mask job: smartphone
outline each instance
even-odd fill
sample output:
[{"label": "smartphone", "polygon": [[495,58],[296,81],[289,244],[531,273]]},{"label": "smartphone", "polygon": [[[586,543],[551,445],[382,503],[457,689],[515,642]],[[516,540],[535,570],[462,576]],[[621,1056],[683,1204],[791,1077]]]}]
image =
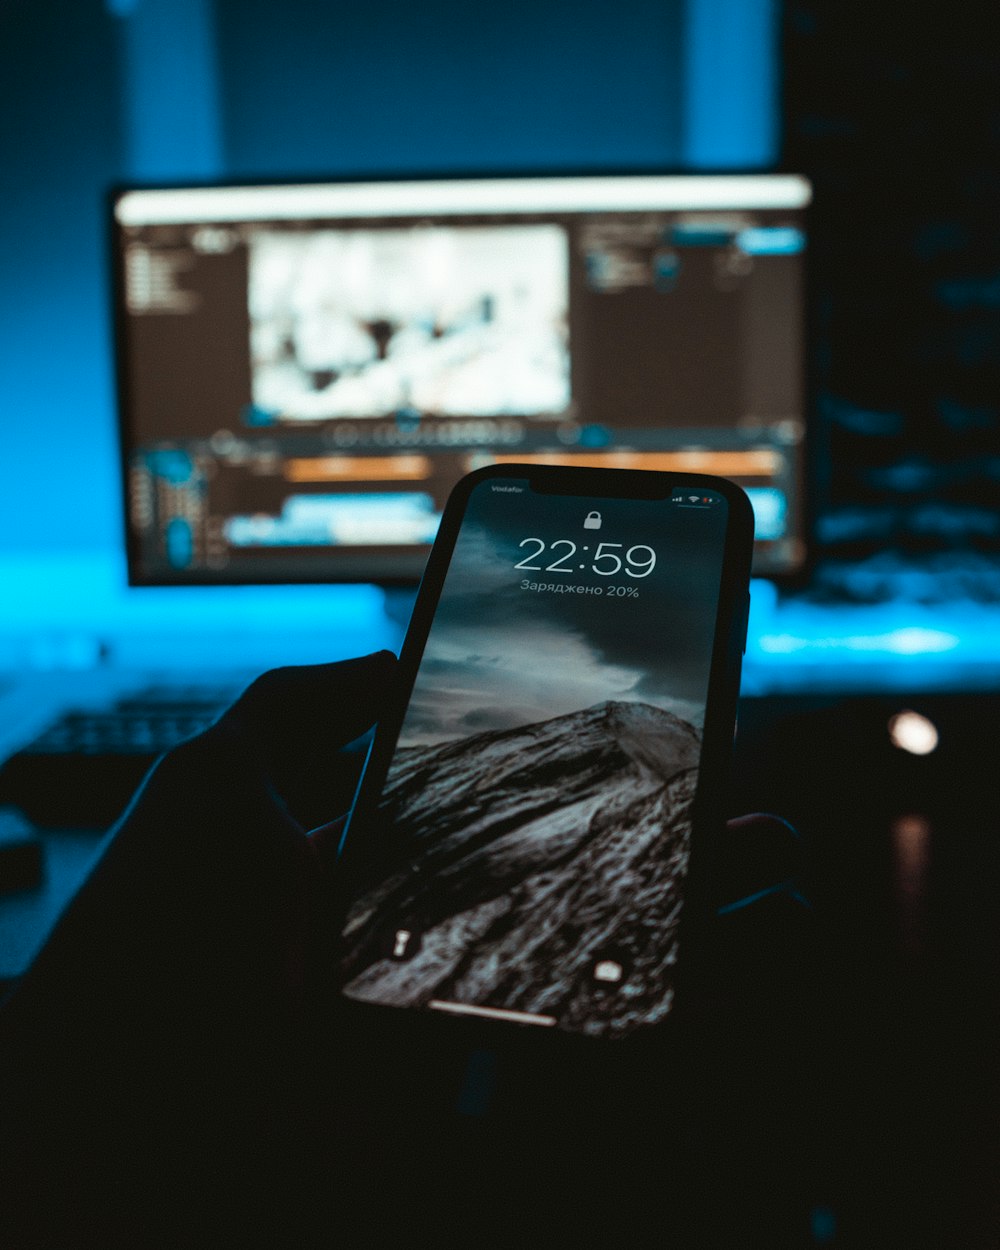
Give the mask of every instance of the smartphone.
[{"label": "smartphone", "polygon": [[350,894],[339,919],[339,994],[370,1007],[485,1020],[618,1040],[662,1024],[675,1007],[679,953],[705,905],[714,834],[720,828],[748,612],[753,515],[744,491],[722,478],[664,472],[508,464],[480,469],[459,482],[448,501],[402,646],[398,698],[377,728],[341,848]]}]

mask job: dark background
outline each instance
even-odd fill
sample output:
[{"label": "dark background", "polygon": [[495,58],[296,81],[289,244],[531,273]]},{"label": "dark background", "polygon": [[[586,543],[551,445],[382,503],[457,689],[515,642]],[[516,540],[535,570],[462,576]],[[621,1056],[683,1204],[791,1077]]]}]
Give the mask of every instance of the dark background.
[{"label": "dark background", "polygon": [[863,8],[817,0],[786,4],[782,40],[782,160],[813,175],[816,184],[815,251],[817,425],[826,450],[817,467],[821,506],[816,536],[825,555],[860,557],[889,545],[945,572],[939,553],[961,551],[974,557],[964,565],[971,578],[996,576],[993,562],[974,558],[1000,549],[998,402],[1000,347],[1000,95],[997,91],[1000,51],[987,35],[989,8],[976,2],[948,8],[898,7],[880,0]]}]

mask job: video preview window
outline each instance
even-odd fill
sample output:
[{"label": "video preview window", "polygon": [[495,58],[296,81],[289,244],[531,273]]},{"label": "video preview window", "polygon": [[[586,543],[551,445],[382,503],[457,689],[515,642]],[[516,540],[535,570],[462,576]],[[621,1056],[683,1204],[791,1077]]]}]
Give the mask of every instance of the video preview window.
[{"label": "video preview window", "polygon": [[249,299],[254,406],[283,421],[316,422],[341,417],[376,419],[406,410],[443,416],[550,415],[564,411],[570,403],[568,242],[563,228],[548,223],[496,227],[428,226],[363,230],[257,231],[249,249]]}]

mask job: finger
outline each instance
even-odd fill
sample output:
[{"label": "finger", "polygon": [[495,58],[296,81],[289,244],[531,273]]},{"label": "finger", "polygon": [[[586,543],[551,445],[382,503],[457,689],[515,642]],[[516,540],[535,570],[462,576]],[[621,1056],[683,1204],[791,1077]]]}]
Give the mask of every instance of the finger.
[{"label": "finger", "polygon": [[337,857],[347,818],[346,814],[335,819],[310,831],[309,836],[323,866],[332,866]]},{"label": "finger", "polygon": [[755,813],[734,818],[727,823],[720,845],[718,860],[718,897],[720,909],[731,908],[743,902],[776,890],[797,888],[802,872],[802,842],[795,828],[781,817],[767,813]]},{"label": "finger", "polygon": [[269,671],[256,680],[225,715],[223,721],[236,721],[255,735],[261,743],[278,752],[292,753],[318,744],[324,750],[336,749],[356,739],[374,723],[382,709],[396,671],[396,658],[390,651],[382,651],[354,659],[321,665],[286,667]]},{"label": "finger", "polygon": [[313,828],[349,807],[364,758],[364,745],[359,739],[386,709],[397,663],[391,652],[381,652],[332,664],[276,669],[257,679],[206,736],[207,745],[224,744],[228,754],[237,753],[267,779],[302,829]]},{"label": "finger", "polygon": [[799,887],[802,864],[802,842],[796,830],[786,820],[771,814],[757,813],[737,817],[726,824],[718,857],[719,899],[712,936],[705,950],[702,985],[711,997],[725,1003],[768,1008],[777,1001],[797,997],[811,976],[816,957],[815,915]]}]

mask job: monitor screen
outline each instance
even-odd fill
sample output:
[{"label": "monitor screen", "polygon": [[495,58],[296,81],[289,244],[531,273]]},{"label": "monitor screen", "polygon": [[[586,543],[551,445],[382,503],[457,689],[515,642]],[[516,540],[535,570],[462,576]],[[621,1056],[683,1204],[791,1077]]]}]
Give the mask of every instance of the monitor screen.
[{"label": "monitor screen", "polygon": [[746,487],[757,515],[756,572],[766,575],[791,572],[804,561],[804,216],[812,192],[804,177],[782,174],[531,176],[124,189],[112,197],[119,385],[130,579],[145,584],[325,581],[413,582],[418,579],[447,494],[459,476],[485,464],[516,461],[716,472]]}]

